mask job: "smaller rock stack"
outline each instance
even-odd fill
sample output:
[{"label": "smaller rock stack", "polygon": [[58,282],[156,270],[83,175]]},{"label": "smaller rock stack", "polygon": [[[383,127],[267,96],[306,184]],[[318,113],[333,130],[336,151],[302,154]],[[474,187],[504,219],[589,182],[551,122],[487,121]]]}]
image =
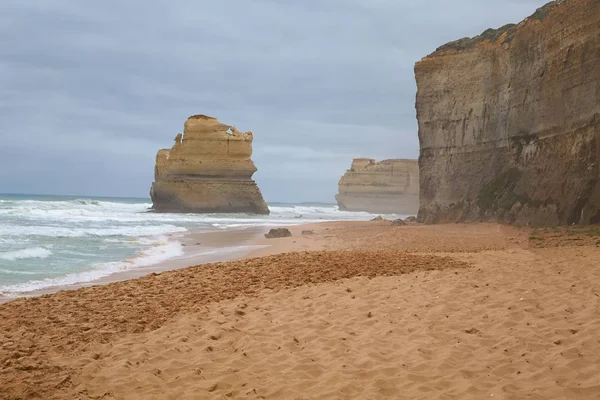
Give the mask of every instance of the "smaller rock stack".
[{"label": "smaller rock stack", "polygon": [[408,215],[416,215],[419,207],[419,172],[417,160],[395,159],[377,162],[369,158],[358,158],[353,160],[351,167],[339,181],[339,192],[336,198],[340,210],[355,211],[364,211],[374,213],[394,213]]}]

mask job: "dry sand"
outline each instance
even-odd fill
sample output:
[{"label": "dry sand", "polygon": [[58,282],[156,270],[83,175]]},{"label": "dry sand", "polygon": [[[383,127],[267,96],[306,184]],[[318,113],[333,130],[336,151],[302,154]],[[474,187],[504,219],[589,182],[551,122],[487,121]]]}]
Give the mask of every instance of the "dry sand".
[{"label": "dry sand", "polygon": [[[292,228],[294,237],[258,242],[273,245],[252,255],[292,251],[283,254],[194,267],[111,284],[0,304],[0,398],[5,399],[264,399],[600,399],[600,249],[593,229],[532,231],[489,224],[391,227],[385,222],[320,224]],[[313,229],[313,235],[300,235],[305,229]]]}]

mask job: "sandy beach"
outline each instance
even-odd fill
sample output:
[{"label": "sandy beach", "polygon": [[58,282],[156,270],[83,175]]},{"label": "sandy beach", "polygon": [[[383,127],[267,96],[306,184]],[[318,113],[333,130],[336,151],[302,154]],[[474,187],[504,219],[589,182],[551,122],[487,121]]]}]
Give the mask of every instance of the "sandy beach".
[{"label": "sandy beach", "polygon": [[600,235],[597,227],[533,229],[489,224],[411,225],[394,227],[386,222],[341,222],[292,227],[292,238],[255,240],[254,245],[266,246],[241,259],[152,274],[145,277],[14,301],[0,305],[0,399],[222,399],[235,398],[278,399],[597,399],[600,392]]}]

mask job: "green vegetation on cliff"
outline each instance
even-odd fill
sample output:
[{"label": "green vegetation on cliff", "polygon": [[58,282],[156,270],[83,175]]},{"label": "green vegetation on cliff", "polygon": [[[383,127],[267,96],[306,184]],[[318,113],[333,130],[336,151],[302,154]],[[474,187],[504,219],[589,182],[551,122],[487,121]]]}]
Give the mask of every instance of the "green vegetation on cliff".
[{"label": "green vegetation on cliff", "polygon": [[[490,28],[479,35],[472,37],[467,37],[448,43],[437,48],[433,55],[439,52],[451,50],[461,51],[469,49],[473,47],[477,44],[484,41],[496,41],[506,33],[502,43],[510,43],[512,40],[518,24],[511,23],[496,29]],[[548,16],[550,12],[560,1],[556,0],[548,3],[545,5],[537,9],[535,13],[528,17],[527,20],[534,20],[543,21]]]}]

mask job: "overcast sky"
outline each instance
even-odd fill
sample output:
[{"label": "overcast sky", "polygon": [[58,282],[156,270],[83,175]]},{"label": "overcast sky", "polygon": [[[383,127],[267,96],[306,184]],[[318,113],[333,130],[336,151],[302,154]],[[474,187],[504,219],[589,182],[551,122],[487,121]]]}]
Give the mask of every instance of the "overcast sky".
[{"label": "overcast sky", "polygon": [[243,131],[252,130],[255,134],[253,159],[259,170],[254,176],[267,201],[334,201],[338,181],[354,157],[391,158],[418,158],[417,126],[415,116],[414,63],[448,41],[479,34],[485,29],[519,21],[534,12],[546,0],[232,0],[210,1],[188,0],[0,0],[0,193],[28,193],[147,197],[152,180],[156,150],[171,146],[188,115],[208,114]]}]

